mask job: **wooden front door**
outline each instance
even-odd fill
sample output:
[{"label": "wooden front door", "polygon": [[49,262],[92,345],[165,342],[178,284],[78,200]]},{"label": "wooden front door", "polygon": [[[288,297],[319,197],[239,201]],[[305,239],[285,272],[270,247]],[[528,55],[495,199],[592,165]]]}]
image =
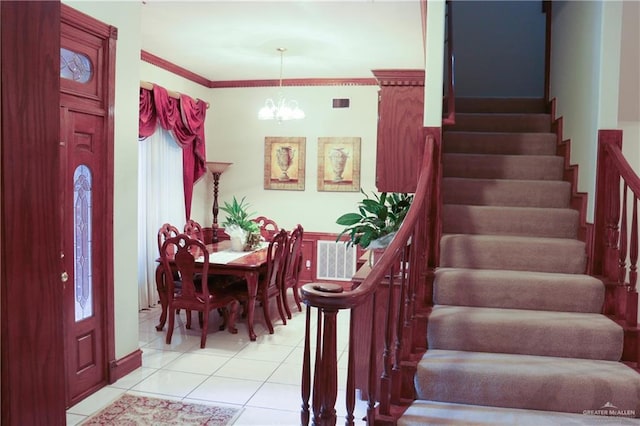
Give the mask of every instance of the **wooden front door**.
[{"label": "wooden front door", "polygon": [[61,129],[60,148],[60,188],[62,237],[60,254],[63,270],[63,314],[66,378],[66,406],[71,406],[107,384],[109,379],[108,365],[113,356],[113,342],[108,340],[113,334],[113,257],[112,228],[113,214],[113,129],[112,125],[113,79],[112,34],[111,28],[67,7],[62,7],[60,66],[61,85],[60,104]]}]

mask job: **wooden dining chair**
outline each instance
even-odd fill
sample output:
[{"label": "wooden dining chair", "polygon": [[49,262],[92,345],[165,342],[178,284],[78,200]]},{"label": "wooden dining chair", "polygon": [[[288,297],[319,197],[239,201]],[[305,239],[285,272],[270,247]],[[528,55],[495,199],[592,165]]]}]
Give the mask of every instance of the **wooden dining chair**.
[{"label": "wooden dining chair", "polygon": [[[225,319],[220,327],[221,331],[226,326],[231,334],[236,334],[235,319],[238,310],[239,302],[232,291],[227,287],[211,287],[197,277],[197,273],[201,276],[208,276],[209,253],[204,243],[196,239],[190,238],[184,233],[175,237],[167,239],[163,244],[161,251],[161,259],[166,269],[173,267],[178,272],[180,279],[180,286],[176,286],[176,281],[171,274],[167,279],[168,283],[168,312],[169,322],[166,339],[166,343],[170,345],[175,324],[176,309],[184,309],[188,311],[198,311],[201,330],[201,348],[205,348],[208,329],[209,313],[215,309],[220,309]],[[171,256],[172,251],[176,254]]]},{"label": "wooden dining chair", "polygon": [[187,221],[184,227],[184,234],[188,235],[191,238],[195,238],[203,242],[204,242],[204,235],[202,227],[199,223],[191,219]]},{"label": "wooden dining chair", "polygon": [[301,304],[299,292],[299,278],[302,267],[302,242],[304,231],[302,226],[299,223],[291,232],[288,238],[284,270],[282,275],[281,294],[282,303],[286,312],[288,318],[291,319],[292,315],[288,302],[287,295],[288,289],[293,289],[293,295],[299,312],[301,312]]},{"label": "wooden dining chair", "polygon": [[279,227],[275,221],[264,216],[259,216],[251,220],[258,224],[260,228],[260,232],[265,241],[269,241],[280,231]]},{"label": "wooden dining chair", "polygon": [[[159,229],[157,234],[157,238],[158,248],[160,259],[162,256],[161,252],[162,246],[167,239],[172,238],[178,236],[180,232],[177,227],[174,226],[169,223],[164,223]],[[173,275],[174,280],[179,286],[180,284],[179,277],[177,271],[174,269],[167,269],[163,267],[162,270],[162,280],[165,284],[165,288],[167,286],[167,282],[166,278],[167,274]],[[190,328],[191,324],[191,315],[189,311],[187,311],[187,328]],[[172,251],[175,247],[171,246],[170,248]],[[173,255],[176,253],[171,253],[169,254]]]},{"label": "wooden dining chair", "polygon": [[[271,240],[267,249],[267,254],[266,273],[260,275],[256,299],[262,307],[266,324],[270,334],[274,334],[274,329],[271,317],[270,308],[270,299],[275,298],[281,320],[286,326],[286,315],[282,305],[281,292],[282,274],[284,270],[288,233],[282,228]],[[248,300],[248,290],[246,281],[243,280],[242,283],[234,285],[242,295],[240,299],[245,307]]]}]

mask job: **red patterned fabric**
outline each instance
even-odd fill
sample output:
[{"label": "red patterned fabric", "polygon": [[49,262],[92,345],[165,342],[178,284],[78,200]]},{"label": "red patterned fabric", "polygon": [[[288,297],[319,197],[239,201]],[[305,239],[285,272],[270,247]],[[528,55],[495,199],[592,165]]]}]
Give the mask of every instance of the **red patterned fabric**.
[{"label": "red patterned fabric", "polygon": [[139,114],[139,138],[145,138],[154,133],[158,123],[165,129],[171,132],[178,144],[183,150],[183,182],[185,201],[186,220],[190,220],[190,213],[193,189],[194,183],[206,173],[206,150],[204,134],[204,124],[206,116],[206,103],[201,100],[195,100],[188,96],[181,94],[179,100],[169,96],[167,90],[155,84],[152,91],[140,87]]}]

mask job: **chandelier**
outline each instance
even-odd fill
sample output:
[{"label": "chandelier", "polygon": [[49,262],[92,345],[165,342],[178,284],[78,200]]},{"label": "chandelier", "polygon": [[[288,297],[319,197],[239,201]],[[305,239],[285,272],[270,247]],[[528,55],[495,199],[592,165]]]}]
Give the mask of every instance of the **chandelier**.
[{"label": "chandelier", "polygon": [[280,54],[280,73],[278,98],[275,100],[271,98],[267,99],[264,106],[260,110],[257,117],[261,120],[276,120],[279,122],[288,120],[301,119],[305,118],[305,114],[296,101],[291,99],[286,99],[282,94],[283,57],[284,52],[288,49],[280,47],[276,49]]}]

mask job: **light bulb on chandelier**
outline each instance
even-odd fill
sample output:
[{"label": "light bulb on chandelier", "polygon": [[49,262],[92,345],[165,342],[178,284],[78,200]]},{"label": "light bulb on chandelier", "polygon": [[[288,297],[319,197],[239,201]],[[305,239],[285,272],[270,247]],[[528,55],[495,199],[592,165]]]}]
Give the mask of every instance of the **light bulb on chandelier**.
[{"label": "light bulb on chandelier", "polygon": [[301,119],[305,118],[305,113],[299,106],[297,101],[285,98],[282,94],[283,57],[283,53],[287,50],[281,47],[276,50],[280,53],[280,68],[279,91],[277,100],[270,98],[265,101],[265,105],[261,108],[258,114],[258,118],[261,120],[276,120],[280,122],[288,120]]}]

